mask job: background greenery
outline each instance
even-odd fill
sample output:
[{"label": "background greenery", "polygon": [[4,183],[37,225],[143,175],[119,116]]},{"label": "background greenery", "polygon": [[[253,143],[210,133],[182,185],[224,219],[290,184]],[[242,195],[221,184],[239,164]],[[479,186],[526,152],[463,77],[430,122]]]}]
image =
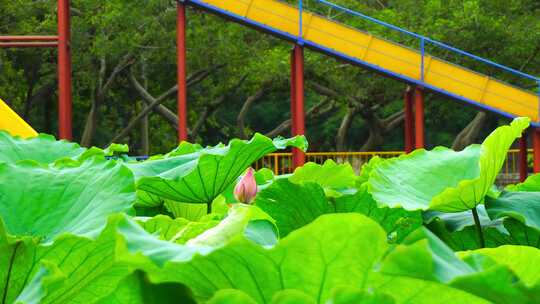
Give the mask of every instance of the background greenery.
[{"label": "background greenery", "polygon": [[[141,92],[145,90],[155,98],[168,92],[162,106],[120,141],[127,142],[139,154],[167,152],[176,145],[174,121],[170,114],[176,112],[174,88],[176,78],[175,51],[175,2],[168,0],[96,1],[72,0],[73,21],[74,131],[75,139],[86,145],[106,146],[145,105]],[[285,121],[289,118],[289,60],[290,44],[214,16],[189,8],[188,13],[188,67],[192,82],[189,88],[189,122],[193,141],[213,144],[234,137],[248,137],[255,131],[273,135],[290,135]],[[335,2],[533,75],[540,75],[540,2],[533,0],[371,0],[367,1],[337,0]],[[311,151],[344,150],[402,150],[402,97],[407,85],[356,67],[350,66],[311,51],[306,51],[306,110],[311,110],[307,118],[307,131]],[[9,103],[40,132],[56,133],[56,51],[44,49],[2,50],[0,54],[0,96]],[[453,145],[458,148],[483,137],[499,123],[500,118],[491,114],[486,115],[449,99],[429,94],[426,100],[427,145]],[[56,0],[13,0],[0,2],[0,34],[54,34],[56,30]],[[413,47],[416,42],[380,27],[343,16],[338,12],[318,7],[310,0],[305,4],[317,12]],[[517,84],[536,89],[534,83],[527,83],[440,51],[428,48],[431,53]],[[466,132],[469,124],[478,132]]]}]

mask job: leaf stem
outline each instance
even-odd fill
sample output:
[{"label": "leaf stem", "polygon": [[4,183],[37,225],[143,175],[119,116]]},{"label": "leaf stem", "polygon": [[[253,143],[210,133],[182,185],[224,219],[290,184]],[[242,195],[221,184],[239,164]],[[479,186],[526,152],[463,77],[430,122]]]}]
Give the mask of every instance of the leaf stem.
[{"label": "leaf stem", "polygon": [[485,241],[483,232],[480,220],[478,214],[476,206],[473,209],[472,207],[472,212],[475,224],[479,239],[480,245],[481,248],[485,248]]},{"label": "leaf stem", "polygon": [[207,205],[207,214],[210,214],[212,211],[212,202],[209,202],[205,205]]}]

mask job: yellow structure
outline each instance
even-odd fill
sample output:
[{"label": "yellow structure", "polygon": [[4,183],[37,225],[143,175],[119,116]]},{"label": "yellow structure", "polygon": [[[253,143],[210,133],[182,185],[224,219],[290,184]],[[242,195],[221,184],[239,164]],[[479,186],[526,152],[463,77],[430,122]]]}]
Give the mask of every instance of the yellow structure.
[{"label": "yellow structure", "polygon": [[[312,13],[303,10],[302,19],[302,39],[308,47],[317,48],[323,52],[336,54],[340,57],[353,59],[391,76],[418,81],[422,81],[422,58],[421,53],[405,46],[376,37],[370,34]],[[476,105],[484,107],[507,116],[528,116],[534,123],[539,123],[539,97],[535,94],[443,60],[426,54],[423,62],[424,78],[422,83],[428,88]],[[284,36],[298,36],[300,15],[298,8],[276,0],[193,0],[189,2],[203,8],[232,17],[238,21],[250,23],[252,26]]]},{"label": "yellow structure", "polygon": [[3,101],[0,98],[0,130],[4,130],[15,136],[19,136],[27,138],[30,137],[34,137],[38,135],[36,131],[29,125]]}]

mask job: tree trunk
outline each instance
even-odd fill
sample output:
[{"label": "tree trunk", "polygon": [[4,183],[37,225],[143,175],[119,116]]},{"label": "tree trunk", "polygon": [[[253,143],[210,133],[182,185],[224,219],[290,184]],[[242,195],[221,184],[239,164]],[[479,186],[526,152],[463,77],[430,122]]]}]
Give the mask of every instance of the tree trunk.
[{"label": "tree trunk", "polygon": [[92,103],[91,108],[86,120],[85,126],[81,140],[81,146],[86,147],[90,147],[92,143],[93,136],[94,136],[97,123],[97,119],[98,103],[95,98],[92,101]]},{"label": "tree trunk", "polygon": [[341,151],[346,151],[346,142],[348,130],[349,130],[353,120],[357,112],[357,108],[352,107],[348,107],[347,110],[346,114],[344,115],[337,133],[336,138],[336,151],[340,152]]},{"label": "tree trunk", "polygon": [[[145,156],[149,154],[149,128],[148,115],[146,115],[146,116],[142,118],[140,127],[141,133],[141,141],[140,146],[141,144],[141,149],[140,153]],[[141,109],[145,107],[145,103],[141,101]]]},{"label": "tree trunk", "polygon": [[[141,141],[140,143],[141,149],[140,153],[146,157],[149,153],[149,115],[144,116],[141,121],[140,131]],[[141,65],[141,72],[143,81],[143,85],[146,92],[148,89],[148,85],[147,68],[146,59],[142,56]],[[145,102],[143,100],[140,104],[142,110],[145,106]],[[132,74],[132,70],[130,70],[130,74]]]},{"label": "tree trunk", "polygon": [[380,123],[378,119],[374,117],[364,117],[365,120],[368,126],[369,134],[368,139],[364,143],[360,149],[361,152],[373,151],[379,148],[384,142],[384,127]]},{"label": "tree trunk", "polygon": [[263,97],[268,86],[268,84],[263,84],[261,88],[254,94],[248,97],[245,101],[238,115],[237,120],[238,137],[242,139],[247,139],[248,135],[246,134],[245,125],[245,118],[251,107],[256,101]]},{"label": "tree trunk", "polygon": [[476,141],[480,132],[487,121],[488,116],[486,112],[481,111],[477,113],[475,117],[469,123],[456,137],[452,145],[452,149],[457,150],[455,151],[460,151]]},{"label": "tree trunk", "polygon": [[97,126],[100,105],[105,101],[106,95],[110,89],[116,78],[123,70],[133,64],[133,57],[131,53],[124,56],[115,67],[107,79],[105,81],[105,77],[107,69],[107,62],[105,58],[100,58],[100,69],[98,73],[98,82],[96,86],[94,98],[92,100],[91,110],[88,114],[81,142],[81,146],[88,147],[92,145],[93,140]]}]

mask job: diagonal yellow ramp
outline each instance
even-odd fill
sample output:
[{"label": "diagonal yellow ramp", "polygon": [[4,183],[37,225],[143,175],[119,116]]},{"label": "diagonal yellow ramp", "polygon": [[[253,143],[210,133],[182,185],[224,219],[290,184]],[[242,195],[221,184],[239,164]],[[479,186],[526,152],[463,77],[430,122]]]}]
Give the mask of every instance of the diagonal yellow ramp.
[{"label": "diagonal yellow ramp", "polygon": [[34,137],[39,134],[27,123],[14,111],[2,100],[0,98],[0,130],[6,131],[14,136],[20,136],[25,138]]},{"label": "diagonal yellow ramp", "polygon": [[[422,57],[420,52],[402,45],[381,38],[307,11],[302,12],[302,39],[307,46],[329,55],[364,65],[383,74],[409,82],[420,83],[428,89],[508,117],[527,116],[536,124],[540,124],[539,109],[539,96],[532,92],[515,86],[430,55],[426,54],[422,72]],[[299,34],[299,12],[298,8],[277,0],[190,0],[189,3],[241,23],[246,23],[257,29],[272,33],[280,37],[291,40]]]}]

